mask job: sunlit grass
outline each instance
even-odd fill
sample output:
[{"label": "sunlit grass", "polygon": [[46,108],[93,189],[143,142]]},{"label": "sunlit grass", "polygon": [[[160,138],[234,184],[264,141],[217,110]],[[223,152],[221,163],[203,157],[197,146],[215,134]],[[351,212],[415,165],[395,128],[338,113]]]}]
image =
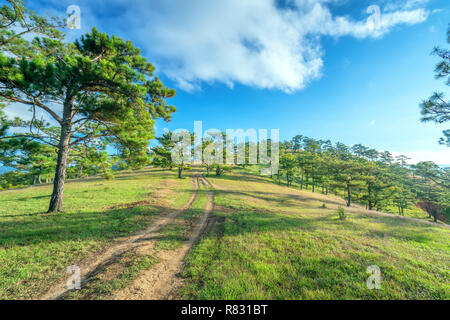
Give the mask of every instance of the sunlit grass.
[{"label": "sunlit grass", "polygon": [[155,247],[158,250],[174,250],[182,246],[184,242],[189,239],[190,232],[199,216],[204,213],[204,208],[208,200],[205,191],[205,189],[200,183],[196,198],[189,209],[175,219],[175,221],[161,229],[161,236],[158,240]]},{"label": "sunlit grass", "polygon": [[81,290],[72,290],[67,295],[61,298],[68,300],[101,300],[110,298],[113,293],[124,288],[133,283],[134,280],[139,276],[142,271],[150,268],[159,261],[155,256],[138,253],[134,250],[118,257],[117,260],[102,268],[97,274],[90,278],[88,283],[82,286]]},{"label": "sunlit grass", "polygon": [[0,192],[0,299],[15,299],[36,297],[54,283],[66,276],[65,272],[67,267],[79,263],[82,259],[100,251],[117,240],[147,226],[157,214],[166,209],[179,208],[186,203],[190,196],[192,187],[189,178],[176,179],[176,173],[156,170],[143,170],[138,172],[119,175],[115,180],[91,179],[72,181],[66,185],[63,209],[65,213],[51,214],[43,214],[47,208],[51,193],[51,186],[47,185]]},{"label": "sunlit grass", "polygon": [[[215,194],[215,203],[219,206],[215,213],[224,222],[217,225],[213,231],[200,242],[188,256],[184,274],[187,278],[187,285],[182,291],[184,298],[203,299],[450,299],[450,229],[387,216],[366,213],[363,209],[346,209],[346,220],[340,221],[337,208],[345,203],[337,197],[329,197],[267,183],[267,179],[250,175],[230,174],[223,177],[209,179],[220,188]],[[367,266],[378,265],[382,273],[381,290],[370,290],[366,284],[368,277]]]}]

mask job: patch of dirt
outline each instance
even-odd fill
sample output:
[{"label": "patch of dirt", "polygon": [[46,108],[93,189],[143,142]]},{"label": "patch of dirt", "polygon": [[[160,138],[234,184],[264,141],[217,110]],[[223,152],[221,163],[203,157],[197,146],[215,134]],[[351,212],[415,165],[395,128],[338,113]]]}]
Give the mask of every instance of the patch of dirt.
[{"label": "patch of dirt", "polygon": [[104,265],[97,273],[91,273],[86,281],[82,283],[83,290],[79,291],[71,291],[68,295],[64,296],[64,299],[75,300],[93,300],[101,298],[108,298],[108,291],[111,290],[108,286],[125,275],[128,268],[133,268],[133,258],[138,255],[137,250],[131,250],[121,255],[116,257],[116,259],[108,262],[108,265]]},{"label": "patch of dirt", "polygon": [[[140,247],[144,247],[149,245],[145,239],[150,237],[164,226],[169,224],[176,217],[190,208],[197,194],[198,188],[198,175],[193,175],[192,182],[194,190],[188,202],[180,209],[163,213],[155,218],[150,226],[146,229],[124,239],[106,249],[102,254],[86,259],[78,265],[81,271],[81,284],[86,283],[92,275],[98,274],[103,269],[113,261],[117,260],[118,257],[131,250],[134,250]],[[66,288],[66,282],[64,281],[52,287],[44,294],[37,299],[41,300],[56,299],[62,299],[68,292]],[[149,202],[145,201],[137,202],[141,205]]]},{"label": "patch of dirt", "polygon": [[168,200],[174,192],[171,188],[176,185],[176,181],[172,179],[168,179],[162,181],[156,188],[154,191],[148,194],[148,199],[140,201],[129,203],[113,205],[114,206],[105,207],[104,210],[110,210],[125,209],[132,208],[138,206],[147,206],[154,205],[162,207],[168,206]]},{"label": "patch of dirt", "polygon": [[[133,284],[125,289],[118,292],[114,295],[114,299],[119,300],[152,300],[173,299],[177,291],[183,284],[183,280],[181,274],[184,263],[184,259],[190,250],[201,237],[203,233],[211,229],[215,222],[215,218],[212,218],[214,192],[209,190],[206,193],[208,200],[203,213],[194,224],[193,229],[188,240],[184,242],[180,248],[173,250],[160,250],[158,256],[158,263],[150,269],[145,271]],[[200,180],[202,184],[210,186],[209,182],[201,176]],[[146,250],[153,250],[153,246],[149,243]]]}]

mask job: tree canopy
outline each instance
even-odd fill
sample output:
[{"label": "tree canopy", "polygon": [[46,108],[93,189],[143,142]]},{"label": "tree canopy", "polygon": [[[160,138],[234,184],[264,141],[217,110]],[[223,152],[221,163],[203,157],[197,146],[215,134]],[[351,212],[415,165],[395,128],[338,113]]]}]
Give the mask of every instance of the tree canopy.
[{"label": "tree canopy", "polygon": [[[435,92],[430,98],[424,101],[421,105],[422,121],[427,122],[431,121],[440,124],[450,121],[450,101],[447,101],[443,92]],[[436,79],[445,79],[446,86],[450,86],[450,51],[447,49],[436,47],[433,51],[433,53],[442,59],[437,65],[435,69]],[[450,130],[445,130],[443,139],[441,137],[440,143],[450,147]],[[450,45],[450,24],[447,33],[447,41]]]},{"label": "tree canopy", "polygon": [[[155,68],[130,41],[106,34],[94,29],[73,43],[68,43],[62,40],[56,26],[28,11],[24,11],[21,1],[9,1],[11,5],[2,7],[1,43],[8,49],[0,52],[0,97],[7,103],[14,103],[14,108],[28,108],[31,120],[17,119],[13,121],[2,120],[2,126],[7,126],[12,134],[3,134],[2,140],[25,139],[47,145],[57,149],[57,158],[54,183],[54,189],[48,212],[61,211],[63,190],[70,150],[83,143],[94,143],[99,140],[116,145],[123,157],[136,166],[142,165],[148,161],[148,143],[154,136],[153,128],[155,119],[160,118],[169,121],[176,108],[167,103],[166,99],[175,96],[175,91],[166,87],[154,74]],[[27,41],[21,36],[28,30],[36,35],[33,40]],[[47,121],[35,118],[38,110],[46,115]],[[59,127],[57,133],[50,129],[52,125]],[[17,33],[13,31],[19,27],[26,30]],[[31,21],[33,26],[23,21]]]},{"label": "tree canopy", "polygon": [[327,194],[331,192],[346,198],[348,207],[354,203],[365,204],[368,210],[389,211],[396,207],[399,214],[404,216],[404,210],[416,206],[422,208],[436,221],[444,218],[444,211],[448,210],[450,183],[449,175],[450,169],[444,169],[431,162],[421,162],[415,165],[408,165],[409,158],[402,155],[395,157],[388,151],[379,152],[359,144],[349,147],[341,143],[333,144],[329,141],[317,140],[300,135],[289,141],[283,142],[281,147],[279,181],[280,177],[284,177],[288,186],[297,187],[315,192],[320,188],[322,193]]}]

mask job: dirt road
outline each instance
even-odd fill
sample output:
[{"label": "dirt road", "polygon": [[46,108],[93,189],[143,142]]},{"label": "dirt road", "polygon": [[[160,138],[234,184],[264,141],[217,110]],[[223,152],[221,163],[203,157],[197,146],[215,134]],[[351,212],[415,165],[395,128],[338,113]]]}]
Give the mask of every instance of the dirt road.
[{"label": "dirt road", "polygon": [[[114,299],[121,300],[157,300],[174,298],[177,290],[182,284],[183,280],[180,274],[182,270],[184,259],[189,251],[199,239],[204,231],[207,227],[213,208],[213,198],[214,194],[212,190],[207,190],[206,193],[208,200],[203,212],[196,222],[191,232],[188,240],[184,242],[180,248],[173,250],[160,252],[158,256],[159,262],[150,269],[145,271],[140,277],[136,279],[132,285],[118,292],[114,295]],[[142,250],[147,251],[151,251],[155,244],[155,240],[150,240]],[[204,178],[199,176],[197,180],[206,186],[210,185]]]},{"label": "dirt road", "polygon": [[[198,183],[202,179],[199,174],[194,173],[192,176],[192,183],[193,191],[189,200],[181,209],[165,212],[156,217],[151,225],[146,229],[115,244],[110,247],[102,254],[98,256],[88,258],[79,265],[81,273],[81,286],[83,287],[91,278],[102,270],[104,266],[109,264],[118,259],[125,253],[134,249],[143,250],[154,245],[154,240],[147,240],[152,238],[165,226],[169,224],[178,216],[189,209],[196,198],[199,186]],[[51,287],[46,293],[38,298],[39,300],[57,299],[61,299],[69,292],[66,287],[66,282],[62,281],[56,285]],[[183,246],[183,252],[186,251],[186,247],[192,246],[191,241]],[[199,227],[193,233],[200,233],[202,220]],[[180,263],[176,258],[172,263],[177,264]],[[176,270],[175,266],[171,269]],[[159,268],[158,264],[156,267]]]}]

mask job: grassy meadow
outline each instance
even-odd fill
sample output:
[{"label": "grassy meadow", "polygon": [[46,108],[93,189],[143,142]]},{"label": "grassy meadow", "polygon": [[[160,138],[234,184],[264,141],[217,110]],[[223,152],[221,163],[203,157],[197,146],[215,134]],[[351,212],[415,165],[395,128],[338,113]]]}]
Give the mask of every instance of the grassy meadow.
[{"label": "grassy meadow", "polygon": [[66,268],[71,265],[75,265],[83,259],[96,254],[112,243],[148,226],[154,217],[164,210],[181,207],[187,202],[191,194],[190,178],[175,179],[173,172],[154,170],[144,170],[138,172],[121,174],[114,180],[107,180],[100,178],[91,178],[84,180],[71,181],[65,186],[64,213],[52,214],[43,214],[47,209],[52,189],[50,185],[45,185],[0,192],[0,299],[12,299],[35,298],[54,283],[66,277]]},{"label": "grassy meadow", "polygon": [[[52,1],[2,0],[0,8],[0,300],[450,300],[450,36],[450,0],[333,1],[329,0],[280,1],[205,1],[200,4],[183,1],[72,1]],[[270,317],[280,315],[259,305],[202,306],[186,302],[184,306],[163,310],[181,317]]]},{"label": "grassy meadow", "polygon": [[[356,205],[346,209],[343,199],[279,185],[269,178],[259,176],[251,169],[237,168],[221,177],[213,175],[206,177],[214,191],[213,225],[189,252],[182,270],[183,284],[176,293],[176,297],[182,299],[450,299],[450,227],[383,214],[371,213]],[[126,172],[109,181],[99,178],[70,181],[66,187],[64,207],[65,213],[45,214],[51,192],[51,185],[46,185],[0,192],[0,299],[24,299],[37,298],[53,285],[66,278],[66,268],[93,256],[130,235],[149,226],[158,214],[169,209],[179,209],[187,203],[193,191],[189,174],[183,179],[176,179],[176,172],[148,169],[135,172]],[[205,192],[211,187],[200,183],[197,195],[190,207],[161,228],[154,247],[154,254],[143,254],[133,249],[99,271],[82,290],[70,292],[65,299],[106,299],[129,285],[145,271],[158,264],[158,252],[167,252],[178,248],[188,239],[194,223],[203,211],[208,200]],[[369,290],[366,284],[368,278],[367,267],[377,265],[381,271],[381,290]],[[338,207],[344,207],[346,219],[339,219]]]},{"label": "grassy meadow", "polygon": [[[339,205],[345,207],[344,200],[276,185],[267,179],[247,174],[238,173],[220,177],[209,177],[210,181],[217,187],[215,198],[216,209],[214,213],[221,221],[194,249],[188,257],[184,275],[187,279],[187,284],[180,293],[182,297],[192,299],[450,299],[450,228],[417,222],[399,218],[368,213],[363,209],[355,207],[346,210],[346,220],[340,220],[337,213]],[[368,278],[367,267],[377,265],[381,270],[381,290],[369,290],[366,284]]]}]

